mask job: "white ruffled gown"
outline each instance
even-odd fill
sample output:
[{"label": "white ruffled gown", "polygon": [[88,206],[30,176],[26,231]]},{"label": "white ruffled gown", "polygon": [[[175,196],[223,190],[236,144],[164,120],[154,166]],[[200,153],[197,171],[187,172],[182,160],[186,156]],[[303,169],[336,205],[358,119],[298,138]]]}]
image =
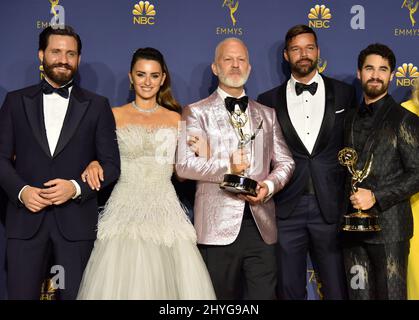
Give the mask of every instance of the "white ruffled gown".
[{"label": "white ruffled gown", "polygon": [[198,299],[216,299],[209,275],[196,244],[196,234],[179,201],[171,181],[178,131],[174,128],[158,128],[152,129],[136,125],[116,129],[121,158],[121,175],[99,219],[97,236],[91,256],[84,273],[77,299]]}]

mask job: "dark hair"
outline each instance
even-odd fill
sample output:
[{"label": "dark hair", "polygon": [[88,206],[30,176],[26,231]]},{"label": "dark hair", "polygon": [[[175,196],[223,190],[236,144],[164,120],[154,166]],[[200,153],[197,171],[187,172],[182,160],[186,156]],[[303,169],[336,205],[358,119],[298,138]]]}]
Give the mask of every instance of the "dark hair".
[{"label": "dark hair", "polygon": [[318,46],[317,40],[317,36],[313,29],[310,27],[306,25],[301,24],[299,25],[294,26],[287,31],[285,38],[285,49],[287,49],[290,42],[293,38],[301,34],[307,34],[305,33],[312,34],[314,37],[316,46]]},{"label": "dark hair", "polygon": [[392,50],[387,46],[379,43],[374,43],[376,44],[370,44],[368,47],[361,51],[358,57],[358,70],[361,70],[364,64],[367,57],[368,56],[373,54],[378,55],[387,60],[389,63],[391,71],[392,73],[395,69],[396,62],[396,58]]},{"label": "dark hair", "polygon": [[163,84],[158,92],[157,97],[157,103],[169,110],[175,111],[179,113],[181,112],[181,107],[179,103],[175,100],[172,94],[171,87],[171,82],[169,72],[163,56],[159,50],[149,47],[137,49],[133,55],[130,70],[132,71],[137,61],[141,59],[150,60],[155,61],[159,63],[163,72],[166,76],[165,80]]},{"label": "dark hair", "polygon": [[62,28],[54,28],[50,26],[49,26],[42,31],[39,36],[39,51],[45,51],[48,45],[50,35],[58,35],[74,37],[77,42],[78,48],[78,53],[80,56],[82,49],[82,43],[80,37],[71,26],[67,25]]}]

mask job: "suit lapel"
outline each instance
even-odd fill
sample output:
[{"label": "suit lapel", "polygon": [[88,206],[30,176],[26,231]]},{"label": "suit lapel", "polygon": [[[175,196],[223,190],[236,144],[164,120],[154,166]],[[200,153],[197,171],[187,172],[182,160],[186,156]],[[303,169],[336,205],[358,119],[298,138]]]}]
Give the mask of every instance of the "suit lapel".
[{"label": "suit lapel", "polygon": [[335,120],[335,113],[336,109],[335,102],[335,94],[332,82],[329,78],[322,76],[324,82],[325,88],[325,107],[323,121],[313,149],[312,156],[315,156],[321,151],[325,148],[328,143],[330,135],[331,135]]},{"label": "suit lapel", "polygon": [[[251,135],[255,134],[255,139],[250,142],[251,152],[251,161],[252,161],[249,172],[251,176],[254,171],[259,172],[260,166],[264,164],[259,160],[261,160],[260,155],[256,154],[259,152],[260,145],[261,143],[263,147],[263,140],[258,140],[263,138],[263,134],[262,136],[264,126],[263,125],[262,118],[260,114],[260,109],[253,100],[249,99],[249,104],[248,106]],[[261,130],[257,130],[260,125],[262,125]]]},{"label": "suit lapel", "polygon": [[39,85],[33,94],[23,96],[23,103],[27,118],[32,130],[35,137],[42,149],[49,158],[51,155],[48,143],[45,126],[44,120],[43,105],[43,96],[41,90],[41,86]]},{"label": "suit lapel", "polygon": [[89,105],[90,101],[85,99],[82,91],[79,87],[75,85],[71,92],[69,104],[61,131],[60,135],[53,157],[55,157],[62,151],[69,141],[74,134],[83,116],[87,110]]},{"label": "suit lapel", "polygon": [[298,135],[293,125],[289,116],[287,104],[286,94],[287,82],[280,86],[278,94],[275,98],[274,104],[276,107],[277,117],[280,124],[288,145],[297,152],[301,154],[309,155],[308,151],[305,147]]}]

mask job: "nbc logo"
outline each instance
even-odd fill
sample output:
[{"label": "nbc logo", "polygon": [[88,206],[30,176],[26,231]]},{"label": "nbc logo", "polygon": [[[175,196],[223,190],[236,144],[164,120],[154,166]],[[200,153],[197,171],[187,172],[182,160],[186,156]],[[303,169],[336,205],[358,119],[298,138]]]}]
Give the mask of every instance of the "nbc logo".
[{"label": "nbc logo", "polygon": [[396,82],[397,86],[401,86],[405,87],[412,86],[415,82],[416,80],[419,76],[418,68],[411,63],[403,63],[402,66],[398,67],[395,75],[396,75],[397,80]]},{"label": "nbc logo", "polygon": [[139,1],[139,3],[134,5],[134,8],[132,12],[134,16],[133,18],[133,22],[134,24],[138,24],[145,25],[145,24],[152,25],[155,23],[155,19],[156,11],[154,6],[152,3],[151,5],[149,1]]},{"label": "nbc logo", "polygon": [[308,15],[309,21],[309,26],[313,28],[330,28],[330,21],[332,17],[331,13],[329,8],[328,8],[324,5],[316,5],[315,7],[310,9],[310,11]]}]

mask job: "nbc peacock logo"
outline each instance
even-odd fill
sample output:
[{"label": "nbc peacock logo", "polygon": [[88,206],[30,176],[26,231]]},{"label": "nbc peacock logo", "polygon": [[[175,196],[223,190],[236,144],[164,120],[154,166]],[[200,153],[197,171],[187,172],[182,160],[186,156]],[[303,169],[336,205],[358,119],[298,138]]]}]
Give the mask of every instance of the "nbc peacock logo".
[{"label": "nbc peacock logo", "polygon": [[397,86],[408,87],[409,87],[415,84],[415,82],[419,76],[418,68],[411,63],[403,63],[402,65],[397,68],[396,74],[395,74],[397,79],[396,82]]},{"label": "nbc peacock logo", "polygon": [[133,18],[133,24],[146,25],[154,25],[155,23],[155,19],[156,13],[155,6],[148,1],[139,1],[138,3],[134,5],[134,9],[132,10]]},{"label": "nbc peacock logo", "polygon": [[330,28],[330,21],[332,18],[331,10],[324,5],[318,5],[318,4],[311,8],[309,14],[308,13],[309,22],[309,26],[313,28],[317,28],[318,29],[323,28],[327,29]]}]

